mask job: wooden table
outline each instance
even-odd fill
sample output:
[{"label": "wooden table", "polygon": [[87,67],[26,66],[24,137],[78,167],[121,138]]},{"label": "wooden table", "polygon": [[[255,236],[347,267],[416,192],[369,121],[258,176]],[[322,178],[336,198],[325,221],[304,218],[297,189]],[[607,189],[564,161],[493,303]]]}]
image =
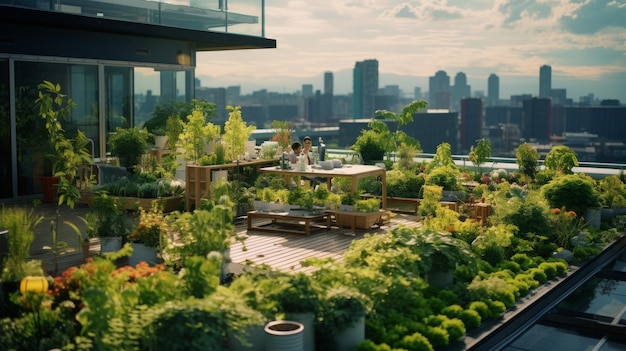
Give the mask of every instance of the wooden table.
[{"label": "wooden table", "polygon": [[[303,215],[291,215],[290,212],[273,212],[249,211],[247,215],[247,230],[253,230],[271,232],[280,232],[294,234],[300,234],[309,235],[312,230],[331,229],[331,218],[330,214],[326,213],[315,214],[303,213]],[[253,219],[271,219],[271,222],[254,226]],[[311,224],[316,222],[325,222],[325,226]]]},{"label": "wooden table", "polygon": [[361,165],[347,164],[339,168],[335,168],[328,170],[321,169],[314,166],[307,166],[305,171],[301,171],[294,169],[289,169],[285,170],[278,167],[268,167],[260,168],[258,172],[263,172],[282,175],[286,177],[304,176],[312,178],[317,177],[327,178],[328,189],[331,189],[331,179],[334,177],[351,177],[351,192],[358,192],[358,181],[360,178],[374,176],[380,177],[382,185],[381,187],[382,193],[381,200],[383,209],[387,208],[386,173],[385,168],[367,165]]}]

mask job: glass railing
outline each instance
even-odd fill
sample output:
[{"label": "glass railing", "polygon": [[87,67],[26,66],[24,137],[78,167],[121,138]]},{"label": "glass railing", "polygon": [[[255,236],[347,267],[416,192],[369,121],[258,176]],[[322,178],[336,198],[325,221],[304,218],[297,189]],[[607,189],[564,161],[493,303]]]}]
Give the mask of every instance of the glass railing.
[{"label": "glass railing", "polygon": [[173,27],[206,31],[224,32],[254,36],[264,37],[264,0],[138,0],[51,0],[49,1],[36,1],[22,2],[15,6],[78,14],[82,15],[141,23],[155,24]]}]

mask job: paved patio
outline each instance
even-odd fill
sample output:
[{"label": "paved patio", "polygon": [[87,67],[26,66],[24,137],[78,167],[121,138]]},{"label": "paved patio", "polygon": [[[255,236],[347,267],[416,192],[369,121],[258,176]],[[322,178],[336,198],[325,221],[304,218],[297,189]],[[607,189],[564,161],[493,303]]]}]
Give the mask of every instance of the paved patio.
[{"label": "paved patio", "polygon": [[[391,220],[380,227],[374,226],[370,230],[356,229],[354,236],[349,228],[339,228],[334,226],[329,230],[321,230],[308,236],[295,234],[273,233],[247,230],[245,218],[238,218],[235,222],[237,233],[247,237],[245,242],[246,252],[240,243],[234,243],[231,248],[231,272],[238,273],[247,265],[267,264],[271,267],[282,271],[309,272],[312,268],[300,266],[300,261],[307,258],[331,258],[340,261],[353,240],[360,239],[367,233],[383,233],[394,227],[401,225],[410,226],[420,225],[415,215],[395,213],[391,216]],[[59,210],[59,217],[60,221],[58,237],[58,241],[65,241],[69,248],[57,257],[58,273],[62,272],[68,267],[82,264],[84,259],[80,243],[77,236],[70,227],[62,222],[70,221],[76,225],[85,233],[87,227],[80,218],[84,218],[88,210],[88,206],[84,204],[77,204],[73,210],[63,205]],[[42,221],[35,229],[35,237],[30,250],[31,258],[41,260],[45,270],[50,273],[54,273],[54,255],[51,250],[43,248],[52,245],[51,222],[57,219],[57,206],[49,203],[42,203],[34,207],[35,212],[43,217]],[[100,252],[100,240],[93,237],[90,241],[90,256],[97,256]],[[33,209],[33,204],[28,201],[18,203],[8,203],[4,206],[20,206]],[[129,211],[128,218],[133,219],[135,214]]]}]

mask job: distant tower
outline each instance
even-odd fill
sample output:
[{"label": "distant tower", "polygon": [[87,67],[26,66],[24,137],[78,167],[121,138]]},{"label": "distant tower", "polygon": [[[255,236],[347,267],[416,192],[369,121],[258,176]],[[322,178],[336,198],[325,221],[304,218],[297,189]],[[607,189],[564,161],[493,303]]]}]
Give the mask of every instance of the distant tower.
[{"label": "distant tower", "polygon": [[493,73],[489,75],[488,80],[488,95],[487,102],[488,100],[487,106],[497,106],[499,103],[499,78],[495,73],[494,75]]},{"label": "distant tower", "polygon": [[551,66],[547,65],[540,66],[539,79],[539,98],[549,98],[551,93]]},{"label": "distant tower", "polygon": [[322,121],[328,121],[334,118],[333,107],[333,102],[334,80],[332,72],[324,72],[324,91],[322,97],[322,109],[321,113],[322,117]]},{"label": "distant tower", "polygon": [[429,101],[428,101],[430,109],[450,109],[450,79],[445,71],[439,70],[433,77],[429,77]]},{"label": "distant tower", "polygon": [[311,84],[303,84],[302,87],[302,95],[304,98],[311,97],[314,95],[313,92],[313,85]]},{"label": "distant tower", "polygon": [[421,87],[414,87],[414,99],[423,99],[423,95],[421,89]]},{"label": "distant tower", "polygon": [[471,91],[471,87],[467,83],[467,78],[465,72],[458,72],[455,78],[455,83],[451,90],[451,108],[457,110],[458,110],[460,105],[460,101],[465,98],[470,98]]},{"label": "distant tower", "polygon": [[353,118],[369,118],[373,117],[375,109],[375,102],[378,91],[379,78],[378,67],[378,61],[374,59],[356,62],[353,74]]},{"label": "distant tower", "polygon": [[551,134],[551,100],[547,98],[533,98],[523,101],[522,124],[521,129],[522,137],[528,141],[529,140],[533,139],[541,143],[545,143],[548,142]]},{"label": "distant tower", "polygon": [[331,72],[325,72],[324,75],[324,92],[322,93],[332,95],[334,94],[334,82],[333,73]]},{"label": "distant tower", "polygon": [[468,151],[477,140],[481,138],[483,121],[483,112],[482,99],[476,98],[465,98],[461,100],[460,145],[461,148]]}]

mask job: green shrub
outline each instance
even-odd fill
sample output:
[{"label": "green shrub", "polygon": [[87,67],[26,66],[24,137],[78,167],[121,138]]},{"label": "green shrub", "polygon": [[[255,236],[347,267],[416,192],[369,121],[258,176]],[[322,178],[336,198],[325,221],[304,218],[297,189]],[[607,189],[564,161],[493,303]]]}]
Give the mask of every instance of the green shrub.
[{"label": "green shrub", "polygon": [[532,258],[530,258],[527,254],[523,253],[518,253],[511,256],[510,260],[518,264],[523,271],[527,270],[536,266]]},{"label": "green shrub", "polygon": [[522,271],[521,265],[516,262],[512,261],[502,261],[497,265],[497,269],[506,270],[507,270],[514,273],[518,273]]},{"label": "green shrub", "polygon": [[587,208],[599,206],[599,200],[598,195],[594,186],[595,184],[593,180],[585,176],[584,175],[566,175],[555,178],[541,188],[542,193],[552,208],[564,208],[569,211],[574,211],[579,217],[584,215]]},{"label": "green shrub", "polygon": [[435,348],[444,347],[449,345],[449,334],[444,328],[440,327],[425,326],[421,332],[410,335],[404,337],[400,343],[401,347],[413,350],[412,343],[406,343],[407,338],[412,339],[416,334],[421,335],[426,338],[431,345]]},{"label": "green shrub", "polygon": [[538,268],[539,269],[543,271],[547,278],[547,279],[551,279],[557,276],[557,271],[556,264],[551,262],[544,262],[539,265]]},{"label": "green shrub", "polygon": [[415,334],[405,336],[402,340],[400,346],[404,349],[408,350],[421,351],[432,351],[434,350],[433,346],[426,337],[419,333],[413,333]]},{"label": "green shrub", "polygon": [[446,306],[445,308],[441,309],[440,313],[450,318],[457,318],[461,315],[464,310],[462,306],[458,305],[454,305]]},{"label": "green shrub", "polygon": [[476,311],[471,309],[466,309],[468,310],[464,310],[458,318],[462,320],[466,328],[475,328],[479,327],[482,321],[481,315]]},{"label": "green shrub", "polygon": [[484,279],[477,277],[468,286],[468,293],[470,298],[474,300],[481,300],[485,301],[490,299],[500,301],[508,307],[515,305],[515,297],[512,288],[508,285],[504,279],[495,276],[491,276]]},{"label": "green shrub", "polygon": [[442,326],[448,333],[452,342],[458,340],[465,335],[466,331],[465,326],[461,320],[456,318],[454,318],[445,320],[442,324]]},{"label": "green shrub", "polygon": [[490,317],[494,318],[499,316],[506,311],[506,306],[502,301],[494,300],[487,300],[486,302],[489,308],[490,313]]},{"label": "green shrub", "polygon": [[538,268],[531,268],[531,269],[527,271],[527,272],[533,276],[533,279],[537,280],[540,284],[543,284],[547,282],[547,276],[544,272],[544,271]]},{"label": "green shrub", "polygon": [[536,288],[540,285],[539,281],[536,280],[532,274],[528,273],[521,273],[523,274],[518,274],[515,278],[515,280],[522,281],[527,285],[529,290],[535,289]]},{"label": "green shrub", "polygon": [[492,315],[489,309],[489,306],[483,301],[472,301],[469,305],[468,310],[472,310],[478,313],[481,318],[486,319],[491,317]]}]

